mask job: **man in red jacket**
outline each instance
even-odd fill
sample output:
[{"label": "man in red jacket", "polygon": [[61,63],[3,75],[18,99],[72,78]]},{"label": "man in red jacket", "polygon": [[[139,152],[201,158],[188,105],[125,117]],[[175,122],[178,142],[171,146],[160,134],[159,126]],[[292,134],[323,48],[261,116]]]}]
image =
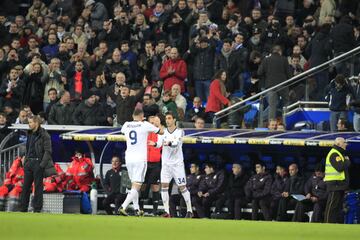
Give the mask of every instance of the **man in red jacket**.
[{"label": "man in red jacket", "polygon": [[[147,166],[147,170],[144,183],[142,189],[142,199],[148,199],[149,190],[151,189],[152,193],[153,213],[156,216],[158,212],[158,204],[160,197],[160,182],[161,160],[161,148],[157,148],[153,146],[148,145],[147,149],[148,155]],[[150,123],[159,128],[161,128],[161,119],[157,116],[151,116],[147,119]],[[149,133],[148,137],[148,141],[157,142],[159,136],[155,133]],[[143,208],[143,201],[141,201],[141,208]]]},{"label": "man in red jacket", "polygon": [[164,91],[171,90],[171,87],[175,84],[179,84],[181,87],[181,93],[185,92],[185,86],[184,82],[186,77],[187,77],[187,69],[185,61],[179,58],[179,54],[177,48],[172,48],[170,54],[170,59],[166,61],[165,61],[160,70],[160,78],[163,79],[164,83]]},{"label": "man in red jacket", "polygon": [[20,194],[22,192],[22,188],[24,181],[24,174],[23,161],[24,157],[17,157],[13,162],[11,167],[9,171],[6,173],[6,177],[4,183],[4,185],[0,187],[0,211],[4,211],[5,209],[5,200],[8,196],[8,201],[17,204],[19,200]]},{"label": "man in red jacket", "polygon": [[62,192],[63,190],[62,186],[62,182],[65,178],[65,174],[61,168],[56,162],[54,165],[54,166],[56,170],[57,174],[46,178],[43,181],[44,188],[44,192]]},{"label": "man in red jacket", "polygon": [[90,158],[85,157],[80,149],[75,151],[75,155],[76,156],[72,157],[72,161],[66,172],[65,188],[68,190],[79,190],[82,192],[87,192],[90,190],[90,186],[93,181],[94,181],[94,177],[93,170],[94,166]]}]

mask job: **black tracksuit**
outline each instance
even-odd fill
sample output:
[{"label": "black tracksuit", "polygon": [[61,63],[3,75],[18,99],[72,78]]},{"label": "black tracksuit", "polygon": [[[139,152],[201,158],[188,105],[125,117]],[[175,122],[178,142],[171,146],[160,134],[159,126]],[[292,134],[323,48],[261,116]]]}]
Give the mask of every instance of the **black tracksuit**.
[{"label": "black tracksuit", "polygon": [[278,208],[281,197],[281,195],[285,190],[286,185],[289,180],[289,178],[286,174],[284,177],[278,176],[280,175],[275,175],[274,180],[272,184],[271,191],[271,202],[270,207],[271,215],[272,219],[276,219]]},{"label": "black tracksuit", "polygon": [[112,215],[113,211],[110,206],[111,203],[115,203],[115,213],[125,199],[126,198],[126,194],[120,193],[121,181],[121,172],[119,168],[119,170],[113,169],[109,169],[111,170],[108,170],[105,176],[104,184],[104,188],[108,195],[107,196],[104,200],[103,203],[105,209],[107,213],[107,214]]},{"label": "black tracksuit", "polygon": [[264,216],[265,221],[271,220],[270,211],[269,207],[271,198],[270,197],[272,181],[272,176],[268,173],[262,173],[260,174],[256,174],[251,177],[247,183],[245,189],[246,194],[248,198],[252,200],[252,220],[258,220],[258,214],[259,206]]},{"label": "black tracksuit", "polygon": [[[203,177],[200,182],[199,185],[199,192],[205,193],[209,193],[209,197],[199,197],[197,196],[195,202],[194,200],[194,205],[196,208],[199,218],[205,218],[205,217],[209,218],[210,216],[210,210],[212,203],[219,199],[222,195],[224,193],[226,180],[225,182],[225,177],[224,170],[223,172],[222,170],[215,173],[212,173]],[[216,212],[219,212],[220,210],[218,206],[216,206]]]},{"label": "black tracksuit", "polygon": [[232,175],[229,179],[226,192],[226,204],[228,208],[230,217],[231,218],[239,220],[242,218],[241,213],[241,209],[247,202],[245,192],[245,186],[249,178],[248,174],[242,173],[238,174],[240,175]]},{"label": "black tracksuit", "polygon": [[295,194],[303,194],[304,192],[304,182],[303,177],[298,174],[294,176],[290,176],[289,180],[286,185],[285,187],[285,191],[283,192],[288,192],[290,196],[286,197],[281,197],[280,199],[277,217],[278,222],[279,221],[283,221],[287,220],[287,213],[286,213],[288,209],[294,209],[297,203],[297,201],[290,195]]},{"label": "black tracksuit", "polygon": [[313,212],[311,222],[321,222],[323,217],[323,213],[325,208],[327,197],[326,187],[326,183],[323,181],[323,177],[318,177],[314,175],[309,178],[305,185],[305,196],[309,194],[313,197],[317,197],[317,201],[314,202],[310,200],[299,201],[296,206],[295,213],[293,217],[293,221],[302,222],[305,220],[304,212],[312,210]]}]

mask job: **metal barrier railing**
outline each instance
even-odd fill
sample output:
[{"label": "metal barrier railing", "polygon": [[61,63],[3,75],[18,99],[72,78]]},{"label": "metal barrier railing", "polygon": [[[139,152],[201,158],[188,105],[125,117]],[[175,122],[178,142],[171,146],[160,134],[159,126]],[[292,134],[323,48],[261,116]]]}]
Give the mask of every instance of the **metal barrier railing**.
[{"label": "metal barrier railing", "polygon": [[[215,113],[214,122],[217,120],[227,116],[228,115],[243,108],[247,102],[256,100],[262,97],[265,97],[268,93],[272,91],[277,92],[283,89],[292,85],[306,80],[309,76],[313,76],[313,75],[326,69],[335,64],[346,61],[350,59],[353,60],[356,55],[360,54],[360,46],[359,46],[349,51],[338,56],[337,56],[330,60],[310,69],[291,78],[279,84],[266,89],[241,101],[234,104],[219,111]],[[305,100],[309,99],[308,95],[308,91],[306,89]],[[351,71],[350,76],[353,76],[353,71]]]},{"label": "metal barrier railing", "polygon": [[3,140],[0,145],[0,185],[2,185],[5,178],[6,173],[10,168],[14,159],[20,155],[20,148],[26,144],[24,143],[17,143],[14,145],[8,147],[8,142],[14,138],[15,137],[20,136],[19,131],[14,131],[16,132],[12,132],[6,136]]}]

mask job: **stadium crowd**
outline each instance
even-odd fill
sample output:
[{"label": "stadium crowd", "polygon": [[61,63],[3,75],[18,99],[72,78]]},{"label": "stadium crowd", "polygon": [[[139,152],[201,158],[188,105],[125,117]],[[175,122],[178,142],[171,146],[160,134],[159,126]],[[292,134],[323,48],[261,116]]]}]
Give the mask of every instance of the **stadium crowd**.
[{"label": "stadium crowd", "polygon": [[[18,1],[2,1],[0,11],[0,107],[2,111],[0,118],[2,136],[7,133],[6,123],[26,123],[26,115],[39,114],[44,118],[44,123],[66,125],[121,125],[130,118],[135,107],[143,108],[147,116],[165,113],[170,110],[176,113],[181,121],[192,122],[199,117],[212,124],[214,113],[262,90],[273,86],[310,68],[314,67],[359,45],[359,5],[357,1],[339,0],[282,0],[222,1],[214,0],[144,1],[44,0]],[[324,100],[327,95],[331,112],[330,129],[336,132],[339,118],[347,124],[346,113],[351,107],[355,111],[354,130],[359,131],[359,86],[351,87],[346,80],[350,75],[349,64],[340,63],[334,68],[326,69],[311,76],[307,80],[310,100]],[[267,93],[267,121],[281,117],[281,107],[304,98],[305,81],[280,91]],[[216,125],[224,127],[229,126],[253,128],[257,126],[256,115],[258,109],[250,104],[248,108],[231,115]],[[351,73],[357,74],[359,70],[357,64]],[[348,94],[353,96],[352,101],[345,101]]]},{"label": "stadium crowd", "polygon": [[[357,1],[343,0],[254,0],[244,1],[194,0],[148,1],[124,0],[33,0],[27,8],[23,6],[30,1],[5,0],[0,3],[0,114],[1,140],[9,133],[8,126],[13,123],[27,123],[27,118],[34,114],[42,116],[44,124],[107,126],[120,126],[131,120],[134,108],[142,108],[146,118],[172,112],[179,121],[193,122],[195,128],[203,128],[212,122],[215,113],[239,101],[278,84],[311,68],[315,67],[360,45],[360,5]],[[323,172],[319,167],[307,181],[298,175],[297,165],[290,165],[288,178],[284,166],[278,166],[274,182],[262,162],[256,165],[256,174],[250,177],[242,171],[241,165],[235,163],[232,168],[233,174],[226,181],[224,170],[216,171],[212,164],[206,164],[204,177],[199,175],[198,165],[192,165],[188,179],[190,192],[199,217],[210,217],[210,206],[215,203],[217,213],[226,204],[231,217],[241,219],[241,207],[248,202],[252,203],[252,219],[258,219],[258,208],[262,211],[265,220],[286,220],[286,212],[290,206],[295,208],[294,221],[303,221],[305,210],[314,207],[319,212],[312,221],[321,221],[321,213],[324,207],[322,200],[326,199],[324,186],[322,182]],[[267,94],[267,121],[270,130],[283,130],[284,126],[279,119],[282,107],[305,98],[305,87],[309,93],[309,99],[317,101],[327,99],[331,110],[330,127],[332,131],[342,131],[353,128],[357,132],[360,128],[360,84],[351,85],[347,80],[351,73],[357,75],[360,71],[357,63],[351,71],[349,64],[336,63],[334,67],[317,72],[306,80],[307,86],[302,82],[276,92],[272,91]],[[82,164],[91,165],[87,161],[76,158],[73,166],[78,166],[59,175],[66,184],[51,186],[56,192],[63,188],[89,191],[93,175],[83,181],[75,177]],[[251,104],[245,110],[232,114],[216,123],[217,127],[237,126],[251,128],[256,127],[256,107]],[[16,180],[21,159],[17,159],[8,181],[12,188],[0,188],[2,195],[18,196],[17,188],[22,182]],[[349,109],[354,110],[354,126],[348,126],[346,116]],[[305,194],[308,205],[291,198],[292,194]],[[43,182],[57,183],[59,179],[53,178]],[[175,205],[179,204],[176,197],[170,202]]]}]

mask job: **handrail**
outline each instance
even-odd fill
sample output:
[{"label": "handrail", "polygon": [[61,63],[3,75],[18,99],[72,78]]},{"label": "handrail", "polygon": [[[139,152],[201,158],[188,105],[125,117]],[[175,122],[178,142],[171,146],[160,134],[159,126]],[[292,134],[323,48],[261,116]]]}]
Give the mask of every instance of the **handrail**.
[{"label": "handrail", "polygon": [[215,113],[215,118],[219,119],[223,116],[218,117],[218,116],[231,110],[251,100],[255,99],[264,95],[269,92],[285,86],[290,83],[294,82],[296,80],[313,73],[330,64],[340,59],[344,60],[346,59],[341,59],[348,56],[360,50],[360,46],[359,46],[347,52],[333,58],[334,59],[328,60],[328,61],[310,69],[295,76],[283,82],[269,88],[248,98],[241,101],[223,109]]},{"label": "handrail", "polygon": [[310,101],[298,101],[294,103],[283,108],[286,108],[286,110],[293,108],[295,106],[300,105],[298,106],[305,105],[328,105],[328,102],[324,102]]}]

